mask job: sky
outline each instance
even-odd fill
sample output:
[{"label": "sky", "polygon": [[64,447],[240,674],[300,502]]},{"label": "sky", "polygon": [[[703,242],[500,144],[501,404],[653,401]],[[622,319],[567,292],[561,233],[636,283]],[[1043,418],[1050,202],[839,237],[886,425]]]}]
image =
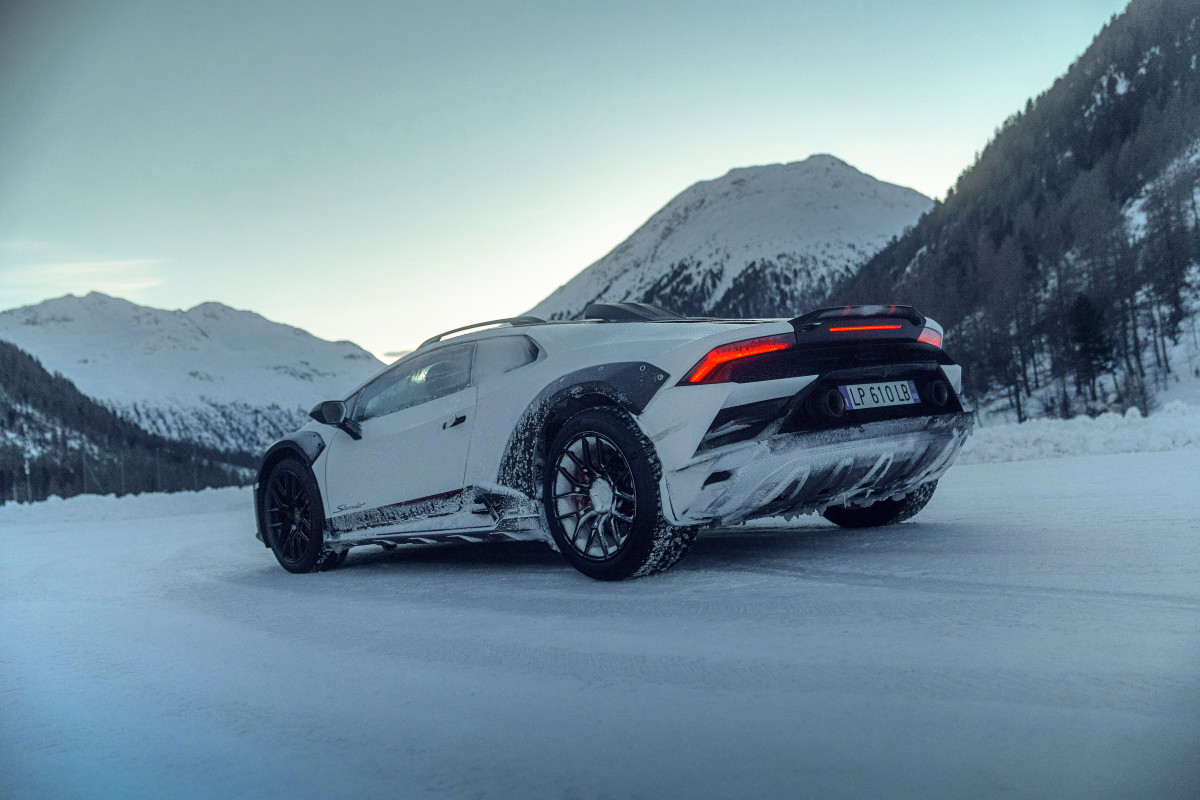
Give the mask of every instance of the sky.
[{"label": "sky", "polygon": [[442,329],[522,313],[616,245],[686,186],[742,166],[794,161],[829,152],[877,178],[941,197],[1002,121],[1060,76],[1124,2],[1093,0],[895,3],[884,0],[830,2],[402,2],[76,2],[7,0],[0,13],[0,310],[93,290],[168,309],[216,301],[299,326],[327,339],[349,339],[380,355],[412,347]]}]

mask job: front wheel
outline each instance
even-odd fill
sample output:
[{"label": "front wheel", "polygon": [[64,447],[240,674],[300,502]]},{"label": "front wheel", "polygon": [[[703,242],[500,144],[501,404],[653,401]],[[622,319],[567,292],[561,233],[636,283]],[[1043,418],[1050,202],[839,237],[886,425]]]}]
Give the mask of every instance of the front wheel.
[{"label": "front wheel", "polygon": [[281,566],[290,572],[303,573],[321,571],[337,567],[345,558],[345,551],[326,551],[324,537],[324,512],[316,482],[308,468],[297,460],[289,458],[278,463],[271,472],[263,496],[263,518],[266,523],[267,542]]},{"label": "front wheel", "polygon": [[877,527],[902,522],[914,516],[924,508],[932,497],[937,485],[937,480],[922,485],[902,498],[881,500],[864,507],[829,506],[822,514],[825,518],[841,527],[852,528]]},{"label": "front wheel", "polygon": [[661,468],[651,443],[626,413],[614,408],[603,407],[584,411],[569,419],[550,444],[543,481],[543,503],[549,528],[557,546],[570,563],[587,576],[600,580],[618,580],[652,574],[669,568],[685,555],[696,535],[696,529],[672,526],[662,516],[659,489]]}]

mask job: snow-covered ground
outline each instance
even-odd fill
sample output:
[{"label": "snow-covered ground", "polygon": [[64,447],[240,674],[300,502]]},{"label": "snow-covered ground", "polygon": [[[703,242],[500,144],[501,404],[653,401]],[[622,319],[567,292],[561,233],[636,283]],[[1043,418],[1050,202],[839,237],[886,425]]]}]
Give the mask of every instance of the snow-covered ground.
[{"label": "snow-covered ground", "polygon": [[958,463],[1015,461],[1076,455],[1161,451],[1200,446],[1200,407],[1173,400],[1150,417],[1143,417],[1135,406],[1124,414],[1106,413],[1094,418],[1080,416],[1069,420],[1053,419],[1032,420],[1022,424],[979,425],[965,446]]},{"label": "snow-covered ground", "polygon": [[677,569],[655,578],[613,585],[590,582],[538,543],[355,551],[337,572],[291,576],[254,540],[247,490],[117,499],[89,497],[0,510],[0,797],[889,797],[1197,797],[1200,778],[1200,447],[1179,450],[955,466],[921,516],[896,528],[850,532],[811,518],[789,527],[709,532]]}]

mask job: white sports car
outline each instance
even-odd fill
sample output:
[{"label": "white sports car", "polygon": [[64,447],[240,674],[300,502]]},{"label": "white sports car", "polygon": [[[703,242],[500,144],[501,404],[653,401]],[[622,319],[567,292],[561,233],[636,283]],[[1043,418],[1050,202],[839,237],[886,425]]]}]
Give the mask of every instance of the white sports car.
[{"label": "white sports car", "polygon": [[512,539],[546,539],[583,573],[603,581],[642,576],[666,569],[683,557],[701,526],[818,512],[837,524],[852,527],[884,525],[910,518],[925,505],[973,427],[973,414],[960,403],[961,369],[941,350],[942,328],[908,306],[861,306],[818,310],[792,320],[691,319],[645,304],[592,304],[581,320],[552,322],[526,317],[484,323],[435,336],[341,400],[323,402],[312,410],[312,422],[269,448],[255,486],[258,537],[289,572],[311,572],[338,566],[353,546]]}]

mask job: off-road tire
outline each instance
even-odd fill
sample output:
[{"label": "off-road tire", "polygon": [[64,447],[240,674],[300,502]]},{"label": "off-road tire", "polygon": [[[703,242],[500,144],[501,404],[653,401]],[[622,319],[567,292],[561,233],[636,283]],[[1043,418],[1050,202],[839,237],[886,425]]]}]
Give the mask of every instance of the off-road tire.
[{"label": "off-road tire", "polygon": [[829,506],[822,514],[826,519],[842,527],[855,528],[878,527],[903,522],[913,517],[925,507],[932,497],[937,485],[937,480],[922,485],[902,498],[881,500],[864,507]]},{"label": "off-road tire", "polygon": [[331,569],[344,562],[346,551],[328,550],[324,537],[324,509],[316,482],[308,467],[296,459],[288,458],[279,462],[270,472],[263,495],[262,517],[268,544],[281,566],[289,572],[306,573]]},{"label": "off-road tire", "polygon": [[[696,537],[696,528],[673,526],[663,518],[659,486],[662,470],[653,445],[627,413],[612,407],[600,407],[580,412],[568,420],[554,437],[548,448],[542,483],[542,499],[547,524],[559,550],[576,569],[594,579],[612,581],[646,576],[668,569],[686,554]],[[613,445],[621,458],[609,450],[610,465],[618,472],[627,465],[636,497],[624,537],[614,553],[589,556],[588,551],[597,549],[589,537],[581,549],[579,543],[587,536],[586,529],[574,537],[565,530],[555,486],[564,483],[556,466],[568,456],[563,452],[583,438],[592,437],[593,447],[602,451]],[[578,504],[595,511],[593,498],[580,490]],[[630,509],[629,505],[617,506],[624,501],[613,499],[612,511],[619,514],[618,508]],[[586,478],[587,469],[579,467],[580,479]],[[613,531],[622,523],[612,521]]]}]

